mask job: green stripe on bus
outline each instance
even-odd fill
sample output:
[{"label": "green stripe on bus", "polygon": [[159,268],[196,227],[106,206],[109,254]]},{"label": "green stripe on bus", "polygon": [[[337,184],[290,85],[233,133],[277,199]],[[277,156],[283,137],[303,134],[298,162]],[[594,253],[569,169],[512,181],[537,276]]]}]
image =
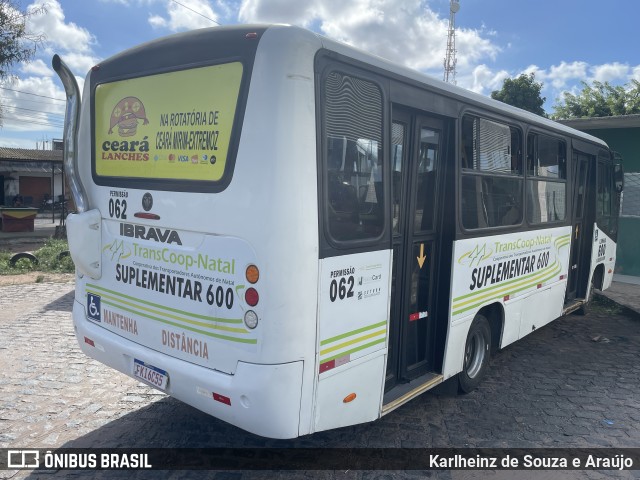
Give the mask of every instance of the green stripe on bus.
[{"label": "green stripe on bus", "polygon": [[386,329],[382,329],[384,330],[377,331],[363,336],[357,337],[353,339],[333,346],[320,351],[321,356],[326,354],[340,349],[369,339],[377,336],[386,334]]},{"label": "green stripe on bus", "polygon": [[365,349],[385,342],[386,338],[385,337],[366,344],[350,350],[339,353],[330,357],[321,359],[319,363],[325,363],[335,359],[343,357]]},{"label": "green stripe on bus", "polygon": [[510,291],[507,293],[502,293],[484,298],[473,304],[461,309],[456,310],[452,312],[452,316],[455,316],[459,314],[481,305],[487,302],[492,300],[496,300],[502,298],[507,295],[509,296],[537,285],[542,283],[555,277],[561,270],[559,266],[558,266],[557,270],[553,271],[547,276],[541,279],[537,282],[529,283],[515,290]]},{"label": "green stripe on bus", "polygon": [[493,294],[493,290],[501,289],[505,287],[525,281],[528,282],[538,276],[546,274],[547,271],[559,265],[557,259],[553,264],[539,271],[514,279],[506,281],[483,290],[462,295],[453,299],[454,304],[469,297],[471,302],[477,300],[470,297],[476,297],[487,294]]},{"label": "green stripe on bus", "polygon": [[[526,280],[528,281],[534,277],[541,274],[545,274],[548,270],[557,268],[558,260],[557,260],[552,264],[537,272],[532,273],[525,276],[510,280],[478,292],[474,292],[459,296],[453,299],[453,303],[459,302],[460,300],[489,293],[493,294],[493,292],[491,291]],[[570,233],[557,238],[554,242],[554,244],[558,250],[570,243]],[[475,301],[476,299],[471,300]]]},{"label": "green stripe on bus", "polygon": [[381,322],[364,327],[348,332],[320,341],[320,345],[325,345],[345,338],[379,327],[386,326],[386,320]]},{"label": "green stripe on bus", "polygon": [[110,293],[114,295],[118,296],[154,307],[164,309],[187,316],[224,323],[243,323],[242,319],[228,319],[197,314],[147,301],[112,290],[93,284],[88,283],[87,286],[88,287]]},{"label": "green stripe on bus", "polygon": [[119,305],[108,300],[107,299],[104,303],[141,316],[169,325],[181,328],[205,335],[206,336],[240,343],[253,344],[257,344],[257,339],[246,339],[222,335],[197,329],[159,318],[137,311],[133,308],[129,308]]},{"label": "green stripe on bus", "polygon": [[[485,300],[498,298],[518,292],[537,285],[555,276],[561,269],[558,261],[551,266],[555,268],[550,272],[543,271],[539,272],[532,278],[518,284],[509,286],[505,285],[497,285],[498,289],[492,287],[491,291],[478,292],[478,294],[482,293],[485,295],[479,295],[475,298],[470,299],[464,302],[452,305],[453,309],[462,307],[474,301],[474,305],[478,305],[478,302],[483,303]],[[515,287],[521,287],[512,290]]]},{"label": "green stripe on bus", "polygon": [[[122,304],[145,311],[150,313],[193,325],[218,330],[226,331],[234,333],[239,333],[246,334],[251,333],[247,330],[242,328],[237,328],[220,325],[213,325],[209,323],[200,322],[179,317],[174,315],[135,304],[135,303],[126,301],[118,298],[114,295],[101,293],[102,298],[108,298],[114,301],[120,302]],[[95,294],[97,293],[87,290],[90,293]]]}]

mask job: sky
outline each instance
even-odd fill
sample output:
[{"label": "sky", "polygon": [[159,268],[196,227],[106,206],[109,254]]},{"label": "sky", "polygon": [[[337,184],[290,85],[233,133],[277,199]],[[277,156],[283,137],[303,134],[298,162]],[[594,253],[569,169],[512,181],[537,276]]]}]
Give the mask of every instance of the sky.
[{"label": "sky", "polygon": [[[301,26],[433,76],[442,80],[449,18],[449,0],[12,0],[21,10],[45,7],[46,12],[29,18],[28,27],[32,33],[44,34],[45,39],[32,63],[14,66],[14,80],[0,83],[0,101],[4,114],[3,125],[0,129],[0,147],[37,148],[49,147],[51,139],[62,139],[65,96],[61,83],[50,66],[52,54],[58,53],[75,74],[81,89],[86,74],[93,65],[119,52],[145,42],[180,31],[242,23],[286,23]],[[486,95],[501,88],[504,79],[532,72],[543,85],[544,109],[550,114],[564,92],[579,93],[582,82],[607,81],[615,85],[625,85],[632,79],[640,80],[640,56],[636,36],[640,5],[637,0],[558,0],[460,0],[460,9],[455,18],[457,55],[456,82],[458,86]]]}]

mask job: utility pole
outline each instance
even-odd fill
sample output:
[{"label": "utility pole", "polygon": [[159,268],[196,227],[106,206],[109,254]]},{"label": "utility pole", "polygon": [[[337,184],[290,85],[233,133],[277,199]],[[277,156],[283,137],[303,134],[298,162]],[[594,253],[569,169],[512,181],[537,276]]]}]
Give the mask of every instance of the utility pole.
[{"label": "utility pole", "polygon": [[444,74],[443,81],[456,84],[456,64],[457,60],[456,57],[455,34],[455,14],[459,11],[460,7],[459,0],[450,0],[450,12],[448,32],[446,52],[444,63]]}]

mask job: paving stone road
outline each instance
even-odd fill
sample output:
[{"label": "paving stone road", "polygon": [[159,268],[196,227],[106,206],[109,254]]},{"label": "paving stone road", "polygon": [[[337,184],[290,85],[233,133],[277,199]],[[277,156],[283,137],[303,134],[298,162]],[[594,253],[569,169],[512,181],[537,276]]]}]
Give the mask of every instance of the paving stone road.
[{"label": "paving stone road", "polygon": [[[326,447],[640,447],[640,317],[609,304],[596,305],[589,316],[566,316],[539,330],[494,356],[489,376],[479,389],[466,396],[428,393],[375,422],[312,435],[291,441],[276,441],[254,436],[206,415],[85,357],[77,346],[71,321],[73,283],[0,286],[0,448],[109,447]],[[640,471],[496,472],[451,471],[447,472],[314,471],[310,472],[210,472],[205,477],[220,480],[315,478],[363,479],[426,478],[461,479],[474,478],[533,478],[537,479],[592,478],[640,478]],[[75,478],[188,478],[205,476],[202,472],[56,472],[0,471],[0,479]]]}]

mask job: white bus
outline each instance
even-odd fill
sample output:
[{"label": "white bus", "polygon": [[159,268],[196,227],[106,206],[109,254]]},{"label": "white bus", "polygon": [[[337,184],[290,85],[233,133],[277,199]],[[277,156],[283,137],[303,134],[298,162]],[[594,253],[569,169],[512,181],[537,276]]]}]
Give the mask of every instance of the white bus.
[{"label": "white bus", "polygon": [[192,31],[156,40],[126,51],[94,66],[86,78],[82,100],[73,76],[56,55],[53,62],[68,92],[65,163],[78,211],[66,220],[70,250],[77,269],[73,322],[81,349],[89,356],[233,425],[265,437],[290,438],[376,419],[453,376],[463,393],[475,388],[487,372],[489,355],[558,317],[588,304],[592,287],[606,289],[611,283],[615,259],[619,191],[612,153],[602,141],[562,125],[431,78],[299,28],[284,26],[235,26]]}]

